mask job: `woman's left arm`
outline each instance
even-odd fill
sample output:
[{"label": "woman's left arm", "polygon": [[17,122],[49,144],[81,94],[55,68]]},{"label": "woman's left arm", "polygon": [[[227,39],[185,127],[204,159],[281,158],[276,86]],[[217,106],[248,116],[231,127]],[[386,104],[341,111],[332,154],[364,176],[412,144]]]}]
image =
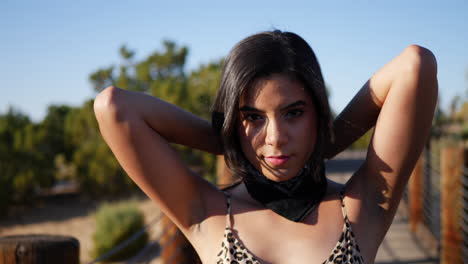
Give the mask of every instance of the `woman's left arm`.
[{"label": "woman's left arm", "polygon": [[358,172],[354,174],[348,183],[354,192],[349,195],[356,197],[356,201],[362,201],[368,215],[375,216],[373,220],[380,222],[379,230],[383,236],[391,223],[404,191],[405,186],[429,136],[438,94],[437,69],[437,62],[432,52],[425,48],[415,45],[411,45],[391,61],[373,75],[342,113],[341,118],[354,125],[360,126],[363,124],[372,125],[372,119],[376,119],[375,127],[368,150],[366,160]]},{"label": "woman's left arm", "polygon": [[[325,159],[331,159],[351,145],[373,127],[375,126],[382,107],[393,83],[398,80],[412,78],[413,84],[405,84],[404,87],[413,86],[425,86],[417,88],[427,90],[418,92],[424,94],[416,100],[429,100],[428,103],[437,101],[437,92],[430,93],[429,89],[437,90],[437,65],[434,55],[428,50],[419,46],[413,45],[408,47],[402,53],[372,76],[363,86],[339,115],[334,119],[332,128],[334,136],[332,141],[327,144],[325,155]],[[434,106],[431,111],[425,111],[433,114]],[[413,82],[420,82],[419,85]]]}]

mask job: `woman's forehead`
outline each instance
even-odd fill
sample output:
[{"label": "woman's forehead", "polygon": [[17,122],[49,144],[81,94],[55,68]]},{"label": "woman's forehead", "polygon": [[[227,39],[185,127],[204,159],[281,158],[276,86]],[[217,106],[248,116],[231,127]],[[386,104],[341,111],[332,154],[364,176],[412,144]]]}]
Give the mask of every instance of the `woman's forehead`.
[{"label": "woman's forehead", "polygon": [[276,74],[255,80],[240,99],[239,104],[240,107],[247,105],[252,107],[264,105],[277,105],[288,104],[294,101],[301,100],[307,102],[312,101],[304,86],[301,82],[286,75],[280,74]]}]

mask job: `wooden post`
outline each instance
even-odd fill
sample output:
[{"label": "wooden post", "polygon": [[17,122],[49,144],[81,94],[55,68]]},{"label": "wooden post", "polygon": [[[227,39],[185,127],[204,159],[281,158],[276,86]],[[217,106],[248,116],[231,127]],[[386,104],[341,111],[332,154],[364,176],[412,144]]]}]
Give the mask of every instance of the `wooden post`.
[{"label": "wooden post", "polygon": [[410,230],[416,233],[418,225],[422,222],[423,208],[423,170],[424,158],[422,154],[417,162],[409,180],[409,184],[408,188],[409,194],[409,214]]},{"label": "wooden post", "polygon": [[164,234],[159,241],[162,249],[161,254],[162,263],[165,264],[192,263],[196,264],[201,262],[197,254],[189,242],[177,227],[167,216],[163,215],[161,220],[162,228]]},{"label": "wooden post", "polygon": [[442,239],[441,244],[441,264],[452,264],[463,263],[461,251],[462,237],[460,222],[461,200],[461,183],[462,167],[464,163],[464,150],[460,147],[448,147],[442,150],[441,163],[441,230]]},{"label": "wooden post", "polygon": [[0,237],[0,264],[13,264],[17,263],[26,264],[61,264],[66,263],[75,264],[79,264],[79,241],[73,237],[52,235],[17,235],[11,236]]},{"label": "wooden post", "polygon": [[468,229],[467,231],[468,215],[468,175],[465,169],[468,168],[468,149],[465,144],[464,153],[464,167],[462,172],[462,176],[461,199],[462,202],[461,206],[462,208],[460,216],[461,218],[460,224],[462,225],[462,238],[463,236],[462,253],[463,263],[468,263]]}]

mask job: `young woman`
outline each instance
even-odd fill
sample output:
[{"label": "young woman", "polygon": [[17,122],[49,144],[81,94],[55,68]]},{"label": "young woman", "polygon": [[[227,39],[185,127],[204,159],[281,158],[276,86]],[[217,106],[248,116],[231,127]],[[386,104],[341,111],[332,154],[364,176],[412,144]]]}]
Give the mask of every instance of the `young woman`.
[{"label": "young woman", "polygon": [[[436,59],[430,51],[417,45],[409,46],[368,80],[340,115],[332,122],[321,70],[313,51],[303,39],[294,33],[275,31],[252,35],[238,43],[232,50],[225,61],[221,83],[214,103],[212,124],[177,107],[154,97],[109,86],[96,97],[94,108],[102,135],[127,173],[141,188],[182,231],[197,251],[203,263],[279,263],[283,264],[338,263],[373,263],[378,249],[391,223],[409,177],[429,134],[438,92]],[[189,170],[169,145],[169,141],[217,154],[223,154],[231,172],[242,179],[239,183],[225,190],[221,190]],[[374,131],[365,161],[345,185],[326,179],[323,162],[346,148],[375,124]]]}]

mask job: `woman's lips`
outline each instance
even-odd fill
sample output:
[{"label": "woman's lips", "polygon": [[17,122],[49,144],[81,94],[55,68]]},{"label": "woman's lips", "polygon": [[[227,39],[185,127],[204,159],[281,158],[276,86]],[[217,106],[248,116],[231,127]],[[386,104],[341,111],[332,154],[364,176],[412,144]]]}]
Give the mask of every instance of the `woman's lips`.
[{"label": "woman's lips", "polygon": [[279,166],[285,164],[290,158],[290,156],[267,156],[269,157],[265,157],[266,161],[272,165],[277,166]]}]

